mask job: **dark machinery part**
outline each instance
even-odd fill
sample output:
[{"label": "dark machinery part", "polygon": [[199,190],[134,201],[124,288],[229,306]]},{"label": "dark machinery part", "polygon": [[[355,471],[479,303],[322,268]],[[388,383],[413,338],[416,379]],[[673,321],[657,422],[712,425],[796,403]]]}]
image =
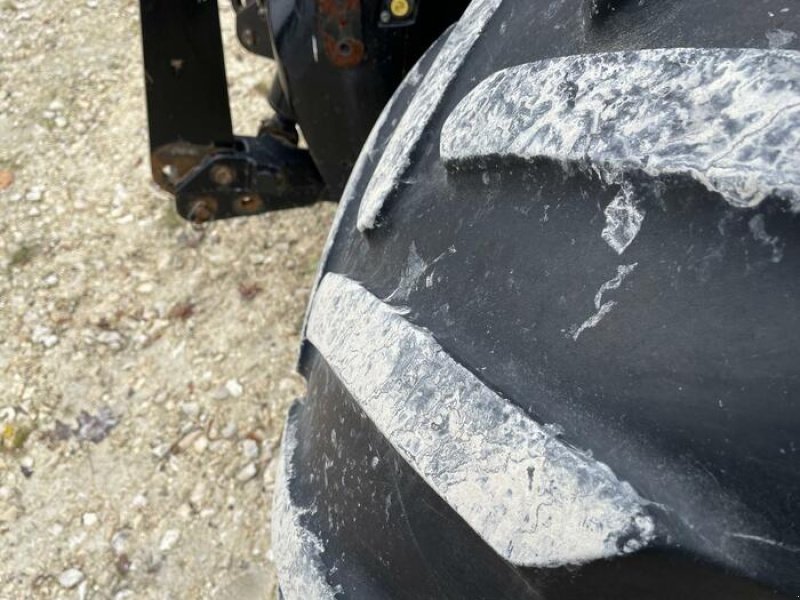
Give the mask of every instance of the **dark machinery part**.
[{"label": "dark machinery part", "polygon": [[[259,55],[277,58],[278,74],[268,98],[277,115],[263,123],[256,138],[237,137],[232,130],[217,1],[170,0],[141,0],[141,18],[153,178],[160,186],[175,195],[179,214],[200,221],[250,215],[313,203],[323,197],[338,198],[362,146],[378,115],[406,73],[433,41],[460,15],[467,1],[420,5],[420,0],[388,0],[366,3],[350,0],[233,0],[238,38],[247,49]],[[311,151],[298,148],[296,123],[301,125]]]},{"label": "dark machinery part", "polygon": [[267,8],[264,0],[232,0],[232,4],[236,14],[236,30],[239,41],[246,49],[255,54],[268,58],[274,58],[269,37],[268,28]]},{"label": "dark machinery part", "polygon": [[[167,145],[180,142],[200,147],[219,146],[231,146],[234,141],[216,0],[206,2],[154,0],[141,0],[140,7],[151,152],[156,152]],[[161,183],[161,173],[154,173],[154,177]],[[161,168],[164,164],[159,162],[157,166]]]},{"label": "dark machinery part", "polygon": [[[163,188],[175,195],[178,214],[195,222],[255,214],[314,203],[324,194],[324,184],[307,150],[268,134],[253,138],[235,136],[232,128],[217,4],[216,0],[199,3],[188,0],[141,0],[141,12],[152,171],[154,180]],[[253,3],[241,8],[241,12],[251,12],[257,5]],[[265,26],[259,29],[261,36],[266,34]]]},{"label": "dark machinery part", "polygon": [[176,191],[177,212],[186,219],[196,222],[259,214],[264,212],[304,206],[319,199],[323,187],[317,171],[307,151],[286,144],[271,135],[265,135],[253,138],[237,138],[236,148],[231,151],[222,150],[206,156],[180,183]]},{"label": "dark machinery part", "polygon": [[268,16],[281,93],[270,95],[275,112],[283,112],[273,99],[278,96],[285,116],[297,121],[302,129],[315,163],[334,197],[339,197],[357,157],[379,114],[406,74],[429,47],[461,14],[469,2],[462,0],[442,2],[419,0],[386,0],[365,2],[361,0],[271,0],[268,4]]}]

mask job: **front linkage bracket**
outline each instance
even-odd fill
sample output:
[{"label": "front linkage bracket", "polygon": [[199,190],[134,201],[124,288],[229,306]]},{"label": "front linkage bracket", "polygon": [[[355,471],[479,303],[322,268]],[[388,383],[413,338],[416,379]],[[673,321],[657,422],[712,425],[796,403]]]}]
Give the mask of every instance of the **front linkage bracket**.
[{"label": "front linkage bracket", "polygon": [[254,138],[237,137],[233,148],[216,147],[175,183],[174,190],[177,211],[184,218],[196,223],[241,216],[249,216],[266,212],[309,205],[320,199],[324,187],[317,171],[306,150],[298,149],[268,135]]},{"label": "front linkage bracket", "polygon": [[324,193],[324,185],[308,151],[268,134],[257,137],[242,137],[233,135],[217,3],[217,0],[140,0],[152,173],[157,185],[175,195],[178,214],[195,222],[256,214],[311,204],[319,200]]}]

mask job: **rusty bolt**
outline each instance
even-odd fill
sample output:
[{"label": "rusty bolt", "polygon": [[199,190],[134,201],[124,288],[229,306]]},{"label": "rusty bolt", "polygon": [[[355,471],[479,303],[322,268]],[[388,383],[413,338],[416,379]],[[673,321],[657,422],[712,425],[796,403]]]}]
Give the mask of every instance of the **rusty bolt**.
[{"label": "rusty bolt", "polygon": [[210,198],[202,198],[194,201],[191,205],[188,212],[189,219],[192,223],[197,224],[205,223],[214,219],[216,212],[216,201]]},{"label": "rusty bolt", "polygon": [[235,199],[233,205],[234,211],[239,214],[245,214],[243,215],[259,213],[263,207],[263,202],[260,196],[256,194],[243,194]]},{"label": "rusty bolt", "polygon": [[227,165],[221,164],[213,166],[210,173],[210,176],[213,182],[221,186],[228,186],[235,180],[236,174],[233,168]]}]

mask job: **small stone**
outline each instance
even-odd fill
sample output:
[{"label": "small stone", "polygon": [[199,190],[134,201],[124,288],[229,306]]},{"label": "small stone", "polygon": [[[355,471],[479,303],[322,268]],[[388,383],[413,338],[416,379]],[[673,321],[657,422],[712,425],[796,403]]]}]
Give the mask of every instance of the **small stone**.
[{"label": "small stone", "polygon": [[131,503],[131,507],[135,509],[142,509],[148,505],[148,501],[145,495],[139,494],[132,499]]},{"label": "small stone", "polygon": [[137,287],[137,292],[144,294],[151,294],[154,290],[154,284],[150,282],[146,282],[141,284]]},{"label": "small stone", "polygon": [[194,418],[198,417],[200,413],[200,408],[197,402],[185,402],[180,405],[181,410],[187,417]]},{"label": "small stone", "polygon": [[196,429],[191,431],[185,435],[178,441],[177,445],[177,449],[181,451],[185,451],[189,448],[193,446],[196,441],[202,437],[204,437],[202,430]]},{"label": "small stone", "polygon": [[212,394],[212,399],[217,401],[221,401],[227,399],[230,395],[228,391],[225,386],[221,386],[215,390]]},{"label": "small stone", "polygon": [[85,577],[83,573],[78,568],[70,568],[63,572],[58,577],[58,581],[61,586],[66,589],[71,589],[75,587],[83,581]]},{"label": "small stone", "polygon": [[255,477],[257,473],[257,466],[253,463],[249,463],[238,472],[236,476],[236,480],[243,483],[248,481]]},{"label": "small stone", "polygon": [[153,447],[151,451],[154,456],[159,459],[163,459],[170,453],[172,448],[170,444],[165,443],[161,443]]},{"label": "small stone", "polygon": [[128,550],[129,531],[119,531],[114,533],[111,539],[111,546],[115,555],[119,556],[125,554]]},{"label": "small stone", "polygon": [[202,454],[208,448],[209,442],[208,438],[205,436],[199,436],[194,442],[192,446],[194,451],[199,454]]},{"label": "small stone", "polygon": [[177,514],[181,519],[185,520],[189,520],[192,515],[192,507],[188,504],[185,503],[178,507]]},{"label": "small stone", "polygon": [[46,348],[52,348],[59,342],[59,338],[52,331],[49,327],[38,325],[34,327],[31,337],[31,342],[40,344]]},{"label": "small stone", "polygon": [[55,273],[51,273],[45,277],[42,281],[45,286],[50,288],[51,287],[55,287],[59,281],[59,276]]},{"label": "small stone", "polygon": [[258,443],[251,439],[245,439],[242,443],[242,451],[245,457],[249,460],[254,460],[258,458],[259,454],[259,448]]},{"label": "small stone", "polygon": [[259,265],[263,264],[267,261],[267,257],[263,254],[258,253],[249,255],[251,264],[255,265]]},{"label": "small stone", "polygon": [[10,187],[13,183],[14,179],[14,175],[12,171],[0,169],[0,191],[4,190]]},{"label": "small stone", "polygon": [[159,550],[162,552],[168,552],[176,545],[179,540],[181,535],[179,531],[175,529],[171,529],[166,531],[162,537],[159,546]]},{"label": "small stone", "polygon": [[87,0],[86,2],[86,6],[91,9],[94,9],[98,7],[98,1],[96,0]]},{"label": "small stone", "polygon": [[113,331],[103,331],[97,335],[97,341],[113,350],[120,350],[124,341],[120,333]]},{"label": "small stone", "polygon": [[33,187],[25,194],[25,199],[30,202],[36,202],[41,201],[43,196],[43,192],[42,188],[38,187]]},{"label": "small stone", "polygon": [[196,484],[191,493],[189,499],[190,503],[196,507],[198,507],[202,502],[206,494],[206,485],[201,481]]},{"label": "small stone", "polygon": [[0,506],[0,524],[5,523],[12,523],[17,520],[20,514],[20,509],[14,505],[5,507]]},{"label": "small stone", "polygon": [[221,432],[222,437],[226,439],[231,439],[236,436],[238,429],[234,422],[228,422],[223,428]]},{"label": "small stone", "polygon": [[244,390],[242,385],[235,379],[230,379],[225,384],[225,388],[229,395],[235,398],[242,396]]},{"label": "small stone", "polygon": [[55,125],[59,128],[64,128],[67,126],[68,122],[66,118],[65,117],[58,115],[54,120]]},{"label": "small stone", "polygon": [[125,200],[129,197],[128,191],[123,184],[117,183],[114,188],[114,202],[117,203],[121,202]]},{"label": "small stone", "polygon": [[82,524],[87,527],[92,527],[98,523],[98,517],[96,513],[85,513],[82,517]]},{"label": "small stone", "polygon": [[228,444],[226,440],[217,439],[210,443],[209,447],[212,452],[216,454],[222,454],[228,451]]},{"label": "small stone", "polygon": [[68,542],[68,546],[70,550],[74,550],[83,544],[87,537],[87,533],[84,531],[78,531],[78,532],[70,536]]}]

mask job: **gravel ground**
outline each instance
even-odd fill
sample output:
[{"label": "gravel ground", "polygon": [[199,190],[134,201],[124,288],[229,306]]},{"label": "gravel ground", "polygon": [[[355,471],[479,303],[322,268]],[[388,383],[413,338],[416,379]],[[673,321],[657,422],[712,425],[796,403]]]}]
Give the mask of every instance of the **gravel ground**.
[{"label": "gravel ground", "polygon": [[[176,218],[170,200],[150,183],[138,27],[138,4],[135,0],[51,2],[0,0],[0,206],[0,402],[0,597],[5,598],[273,598],[276,580],[270,558],[269,514],[275,459],[286,406],[304,389],[293,368],[303,310],[334,206],[327,205],[215,225],[199,233]],[[236,130],[251,134],[267,110],[262,98],[271,71],[268,62],[244,53],[232,37],[232,16],[226,4],[223,15]]]}]

